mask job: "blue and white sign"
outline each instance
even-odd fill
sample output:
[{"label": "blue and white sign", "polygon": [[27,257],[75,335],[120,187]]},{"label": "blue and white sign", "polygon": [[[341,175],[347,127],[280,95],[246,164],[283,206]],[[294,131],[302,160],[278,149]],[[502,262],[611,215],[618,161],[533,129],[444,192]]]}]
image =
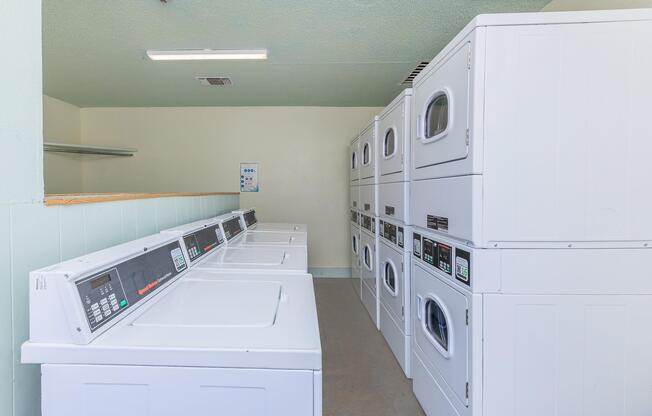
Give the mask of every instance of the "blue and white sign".
[{"label": "blue and white sign", "polygon": [[244,163],[240,163],[240,192],[259,192],[258,171],[258,163]]}]

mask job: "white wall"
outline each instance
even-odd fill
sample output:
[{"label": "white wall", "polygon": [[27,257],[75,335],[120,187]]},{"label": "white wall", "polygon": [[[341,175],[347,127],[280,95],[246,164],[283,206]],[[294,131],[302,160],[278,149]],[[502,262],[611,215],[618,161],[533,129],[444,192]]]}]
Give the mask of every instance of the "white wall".
[{"label": "white wall", "polygon": [[652,7],[652,0],[553,0],[541,10],[546,11],[561,11],[584,10],[598,10],[615,9],[638,8],[647,8]]},{"label": "white wall", "polygon": [[[43,96],[43,140],[50,142],[81,144],[81,127],[80,108],[60,100],[47,96]],[[44,172],[45,190],[46,194],[59,193],[79,193],[83,191],[82,170],[82,156],[73,154],[44,152]]]},{"label": "white wall", "polygon": [[352,138],[380,108],[271,107],[198,107],[194,108],[86,108],[81,110],[83,140],[85,144],[136,147],[138,152],[134,158],[85,158],[83,162],[84,188],[86,192],[141,191],[239,191],[239,162],[254,161],[260,163],[260,193],[243,193],[241,200],[242,207],[255,206],[262,221],[275,222],[294,221],[308,223],[310,243],[309,262],[311,267],[349,268],[348,233],[348,146]]}]

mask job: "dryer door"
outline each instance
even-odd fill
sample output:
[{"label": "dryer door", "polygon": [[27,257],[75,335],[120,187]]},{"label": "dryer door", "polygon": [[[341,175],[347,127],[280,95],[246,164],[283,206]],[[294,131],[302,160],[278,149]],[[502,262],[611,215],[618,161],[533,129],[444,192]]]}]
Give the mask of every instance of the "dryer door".
[{"label": "dryer door", "polygon": [[404,128],[405,106],[402,101],[401,104],[397,106],[389,113],[384,116],[379,125],[379,149],[380,153],[379,162],[380,175],[382,176],[402,172],[404,168],[403,164],[404,158],[403,150],[404,148],[403,142],[405,135]]},{"label": "dryer door", "polygon": [[381,239],[379,251],[379,269],[380,293],[381,301],[390,311],[397,322],[404,323],[405,319],[404,314],[404,291],[406,287],[403,259],[402,253],[397,251],[392,248]]},{"label": "dryer door", "polygon": [[469,146],[467,136],[469,109],[469,97],[470,71],[467,67],[471,49],[470,43],[466,43],[449,57],[440,67],[423,79],[415,89],[414,98],[414,109],[417,113],[415,137],[413,141],[412,153],[413,167],[417,169],[466,158]]},{"label": "dryer door", "polygon": [[376,160],[375,156],[374,123],[373,123],[364,130],[360,137],[360,151],[359,149],[360,157],[360,179],[374,178],[376,166],[375,165]]},{"label": "dryer door", "polygon": [[415,342],[424,353],[426,360],[439,371],[460,402],[468,406],[468,400],[466,396],[466,384],[468,380],[468,328],[466,324],[466,315],[468,307],[468,302],[466,296],[442,281],[434,274],[424,269],[421,264],[415,263],[413,280],[415,284],[415,292],[416,302],[415,309],[417,318],[414,330]]},{"label": "dryer door", "polygon": [[350,172],[350,181],[356,183],[359,179],[359,143],[360,142],[356,141],[350,145],[350,158],[349,162]]},{"label": "dryer door", "polygon": [[362,280],[373,293],[376,293],[376,276],[377,272],[376,267],[376,249],[375,238],[369,235],[365,232],[361,232],[361,240],[362,244],[360,249],[361,267],[361,276]]}]

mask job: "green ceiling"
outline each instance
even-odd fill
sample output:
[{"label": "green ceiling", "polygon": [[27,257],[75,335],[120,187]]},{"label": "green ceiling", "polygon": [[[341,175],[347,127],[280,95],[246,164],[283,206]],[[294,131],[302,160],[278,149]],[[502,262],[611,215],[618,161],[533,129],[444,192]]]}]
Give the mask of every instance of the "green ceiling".
[{"label": "green ceiling", "polygon": [[[201,106],[214,105],[381,106],[387,104],[401,89],[400,82],[419,61],[431,59],[474,15],[490,12],[508,12],[540,10],[548,0],[348,0],[168,0],[167,5],[158,0],[43,0],[44,93],[82,107],[115,106]],[[145,49],[181,49],[185,48],[268,49],[269,59],[265,61],[152,62],[143,57]],[[224,88],[201,86],[195,76],[229,76],[235,85]]]}]

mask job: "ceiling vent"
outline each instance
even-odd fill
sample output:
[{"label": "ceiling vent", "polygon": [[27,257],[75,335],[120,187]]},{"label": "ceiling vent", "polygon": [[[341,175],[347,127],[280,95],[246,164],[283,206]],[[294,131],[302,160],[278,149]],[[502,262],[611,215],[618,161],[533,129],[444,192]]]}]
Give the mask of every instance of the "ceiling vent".
[{"label": "ceiling vent", "polygon": [[428,61],[423,61],[418,64],[411,72],[400,84],[400,85],[407,86],[412,86],[413,80],[429,63]]},{"label": "ceiling vent", "polygon": [[232,85],[232,82],[230,78],[226,77],[196,77],[196,78],[202,85],[209,86],[228,86]]}]

